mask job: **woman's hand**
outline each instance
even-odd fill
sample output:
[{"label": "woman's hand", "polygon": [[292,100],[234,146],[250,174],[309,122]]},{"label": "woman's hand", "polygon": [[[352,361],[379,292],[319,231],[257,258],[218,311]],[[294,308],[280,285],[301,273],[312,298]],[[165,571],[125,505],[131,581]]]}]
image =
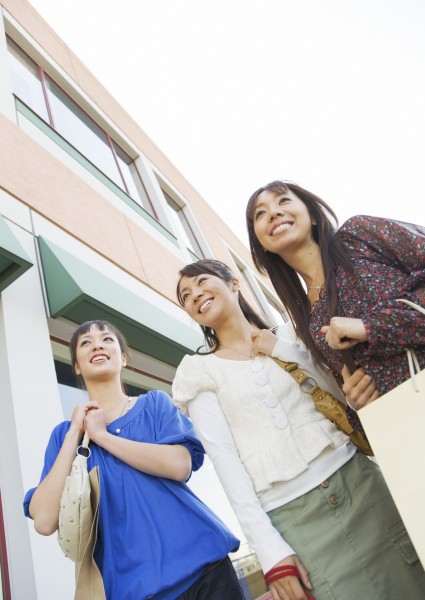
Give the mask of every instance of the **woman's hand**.
[{"label": "woman's hand", "polygon": [[258,330],[251,333],[252,345],[252,355],[256,356],[260,354],[271,356],[274,348],[277,342],[277,336],[265,329],[262,330]]},{"label": "woman's hand", "polygon": [[71,427],[82,434],[85,430],[85,418],[89,410],[93,408],[98,408],[97,402],[90,401],[90,402],[78,404],[74,407],[71,418]]},{"label": "woman's hand", "polygon": [[90,409],[87,411],[84,422],[85,428],[89,435],[90,439],[96,442],[97,436],[101,434],[106,432],[107,421],[105,411],[95,402],[91,402]]},{"label": "woman's hand", "polygon": [[339,350],[350,348],[359,343],[368,341],[368,336],[363,321],[360,319],[345,317],[332,317],[329,326],[323,326],[320,331],[325,335],[325,340],[332,349]]},{"label": "woman's hand", "polygon": [[273,600],[308,600],[308,598],[304,591],[303,586],[311,591],[312,587],[306,570],[296,555],[292,555],[276,564],[275,567],[290,565],[295,566],[300,573],[301,581],[296,576],[286,576],[271,583],[269,587],[273,597]]},{"label": "woman's hand", "polygon": [[377,399],[380,395],[370,375],[365,372],[363,368],[358,368],[355,372],[351,374],[348,368],[344,366],[341,373],[344,381],[342,388],[343,391],[346,396],[348,405],[355,410],[358,410]]}]

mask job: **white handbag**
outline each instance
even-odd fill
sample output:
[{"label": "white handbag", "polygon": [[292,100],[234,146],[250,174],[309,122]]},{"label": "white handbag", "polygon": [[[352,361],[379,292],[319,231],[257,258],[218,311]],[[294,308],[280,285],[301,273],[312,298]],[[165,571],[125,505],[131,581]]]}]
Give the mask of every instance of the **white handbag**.
[{"label": "white handbag", "polygon": [[[425,422],[425,369],[421,370],[414,351],[409,348],[407,356],[411,378],[358,411],[359,417],[373,449],[375,456],[410,537],[423,566],[425,567],[425,448],[424,426]],[[404,303],[424,314],[425,308],[407,300],[399,299]]]},{"label": "white handbag", "polygon": [[93,511],[91,501],[91,485],[87,465],[87,461],[90,454],[88,434],[86,432],[82,444],[77,449],[75,458],[72,465],[71,471],[66,480],[60,503],[58,537],[59,544],[66,557],[77,563],[81,561],[86,547],[88,543],[93,522]]}]

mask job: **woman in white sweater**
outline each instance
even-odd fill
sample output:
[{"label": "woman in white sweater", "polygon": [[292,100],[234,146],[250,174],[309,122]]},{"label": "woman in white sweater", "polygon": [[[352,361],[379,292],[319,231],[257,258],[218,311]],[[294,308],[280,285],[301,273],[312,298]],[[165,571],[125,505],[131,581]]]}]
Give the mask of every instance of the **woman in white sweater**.
[{"label": "woman in white sweater", "polygon": [[[185,357],[178,368],[173,385],[173,397],[176,404],[189,415],[218,475],[250,545],[256,552],[274,599],[303,600],[313,597],[317,600],[351,600],[360,596],[366,600],[399,600],[402,596],[413,600],[425,597],[425,575],[377,465],[357,450],[347,437],[315,409],[313,400],[270,356],[297,363],[324,389],[341,396],[340,390],[331,376],[315,364],[306,350],[297,343],[287,327],[280,328],[278,337],[267,330],[268,324],[254,312],[239,291],[239,282],[227,266],[216,260],[203,260],[182,268],[177,288],[177,296],[184,310],[202,327],[207,346],[194,355]],[[356,372],[346,384],[348,389],[356,383],[356,394],[372,394],[373,390],[368,378],[359,381]]]}]

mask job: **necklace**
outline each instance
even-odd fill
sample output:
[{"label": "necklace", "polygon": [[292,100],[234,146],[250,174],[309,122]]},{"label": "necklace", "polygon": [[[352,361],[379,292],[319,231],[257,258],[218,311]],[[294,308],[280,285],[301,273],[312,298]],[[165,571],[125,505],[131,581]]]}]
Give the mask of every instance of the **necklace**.
[{"label": "necklace", "polygon": [[[130,408],[132,400],[129,396],[127,396],[124,402],[124,404],[120,414],[115,420],[116,420],[120,418],[130,410]],[[122,429],[118,428],[115,430],[115,434],[120,434],[121,430]]]},{"label": "necklace", "polygon": [[320,289],[322,288],[324,284],[320,285],[310,286],[306,286],[308,290],[309,289]]},{"label": "necklace", "polygon": [[[251,362],[255,362],[256,357],[254,355],[253,357],[252,348],[252,342],[251,345],[251,349],[249,354],[223,344],[219,342],[218,347],[218,348],[222,347],[230,350],[239,354],[250,358]],[[266,330],[265,330],[273,333],[277,328],[278,330],[278,326],[273,326]]]},{"label": "necklace", "polygon": [[255,360],[255,357],[253,357],[252,352],[252,347],[249,354],[236,349],[221,343],[219,343],[218,348],[223,348],[231,350],[231,351],[246,357],[250,358],[251,361]]}]

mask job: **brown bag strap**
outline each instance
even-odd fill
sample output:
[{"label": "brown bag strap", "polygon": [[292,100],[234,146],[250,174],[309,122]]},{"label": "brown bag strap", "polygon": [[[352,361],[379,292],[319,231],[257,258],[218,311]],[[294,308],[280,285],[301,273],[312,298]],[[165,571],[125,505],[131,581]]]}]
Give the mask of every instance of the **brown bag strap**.
[{"label": "brown bag strap", "polygon": [[289,374],[300,386],[303,391],[310,394],[314,401],[316,409],[327,418],[333,422],[342,432],[346,434],[357,447],[368,456],[373,455],[373,451],[366,437],[359,430],[354,430],[348,420],[345,405],[330,393],[323,390],[314,382],[315,385],[305,385],[307,380],[314,381],[310,376],[300,369],[297,363],[291,363],[272,357],[275,362]]}]

